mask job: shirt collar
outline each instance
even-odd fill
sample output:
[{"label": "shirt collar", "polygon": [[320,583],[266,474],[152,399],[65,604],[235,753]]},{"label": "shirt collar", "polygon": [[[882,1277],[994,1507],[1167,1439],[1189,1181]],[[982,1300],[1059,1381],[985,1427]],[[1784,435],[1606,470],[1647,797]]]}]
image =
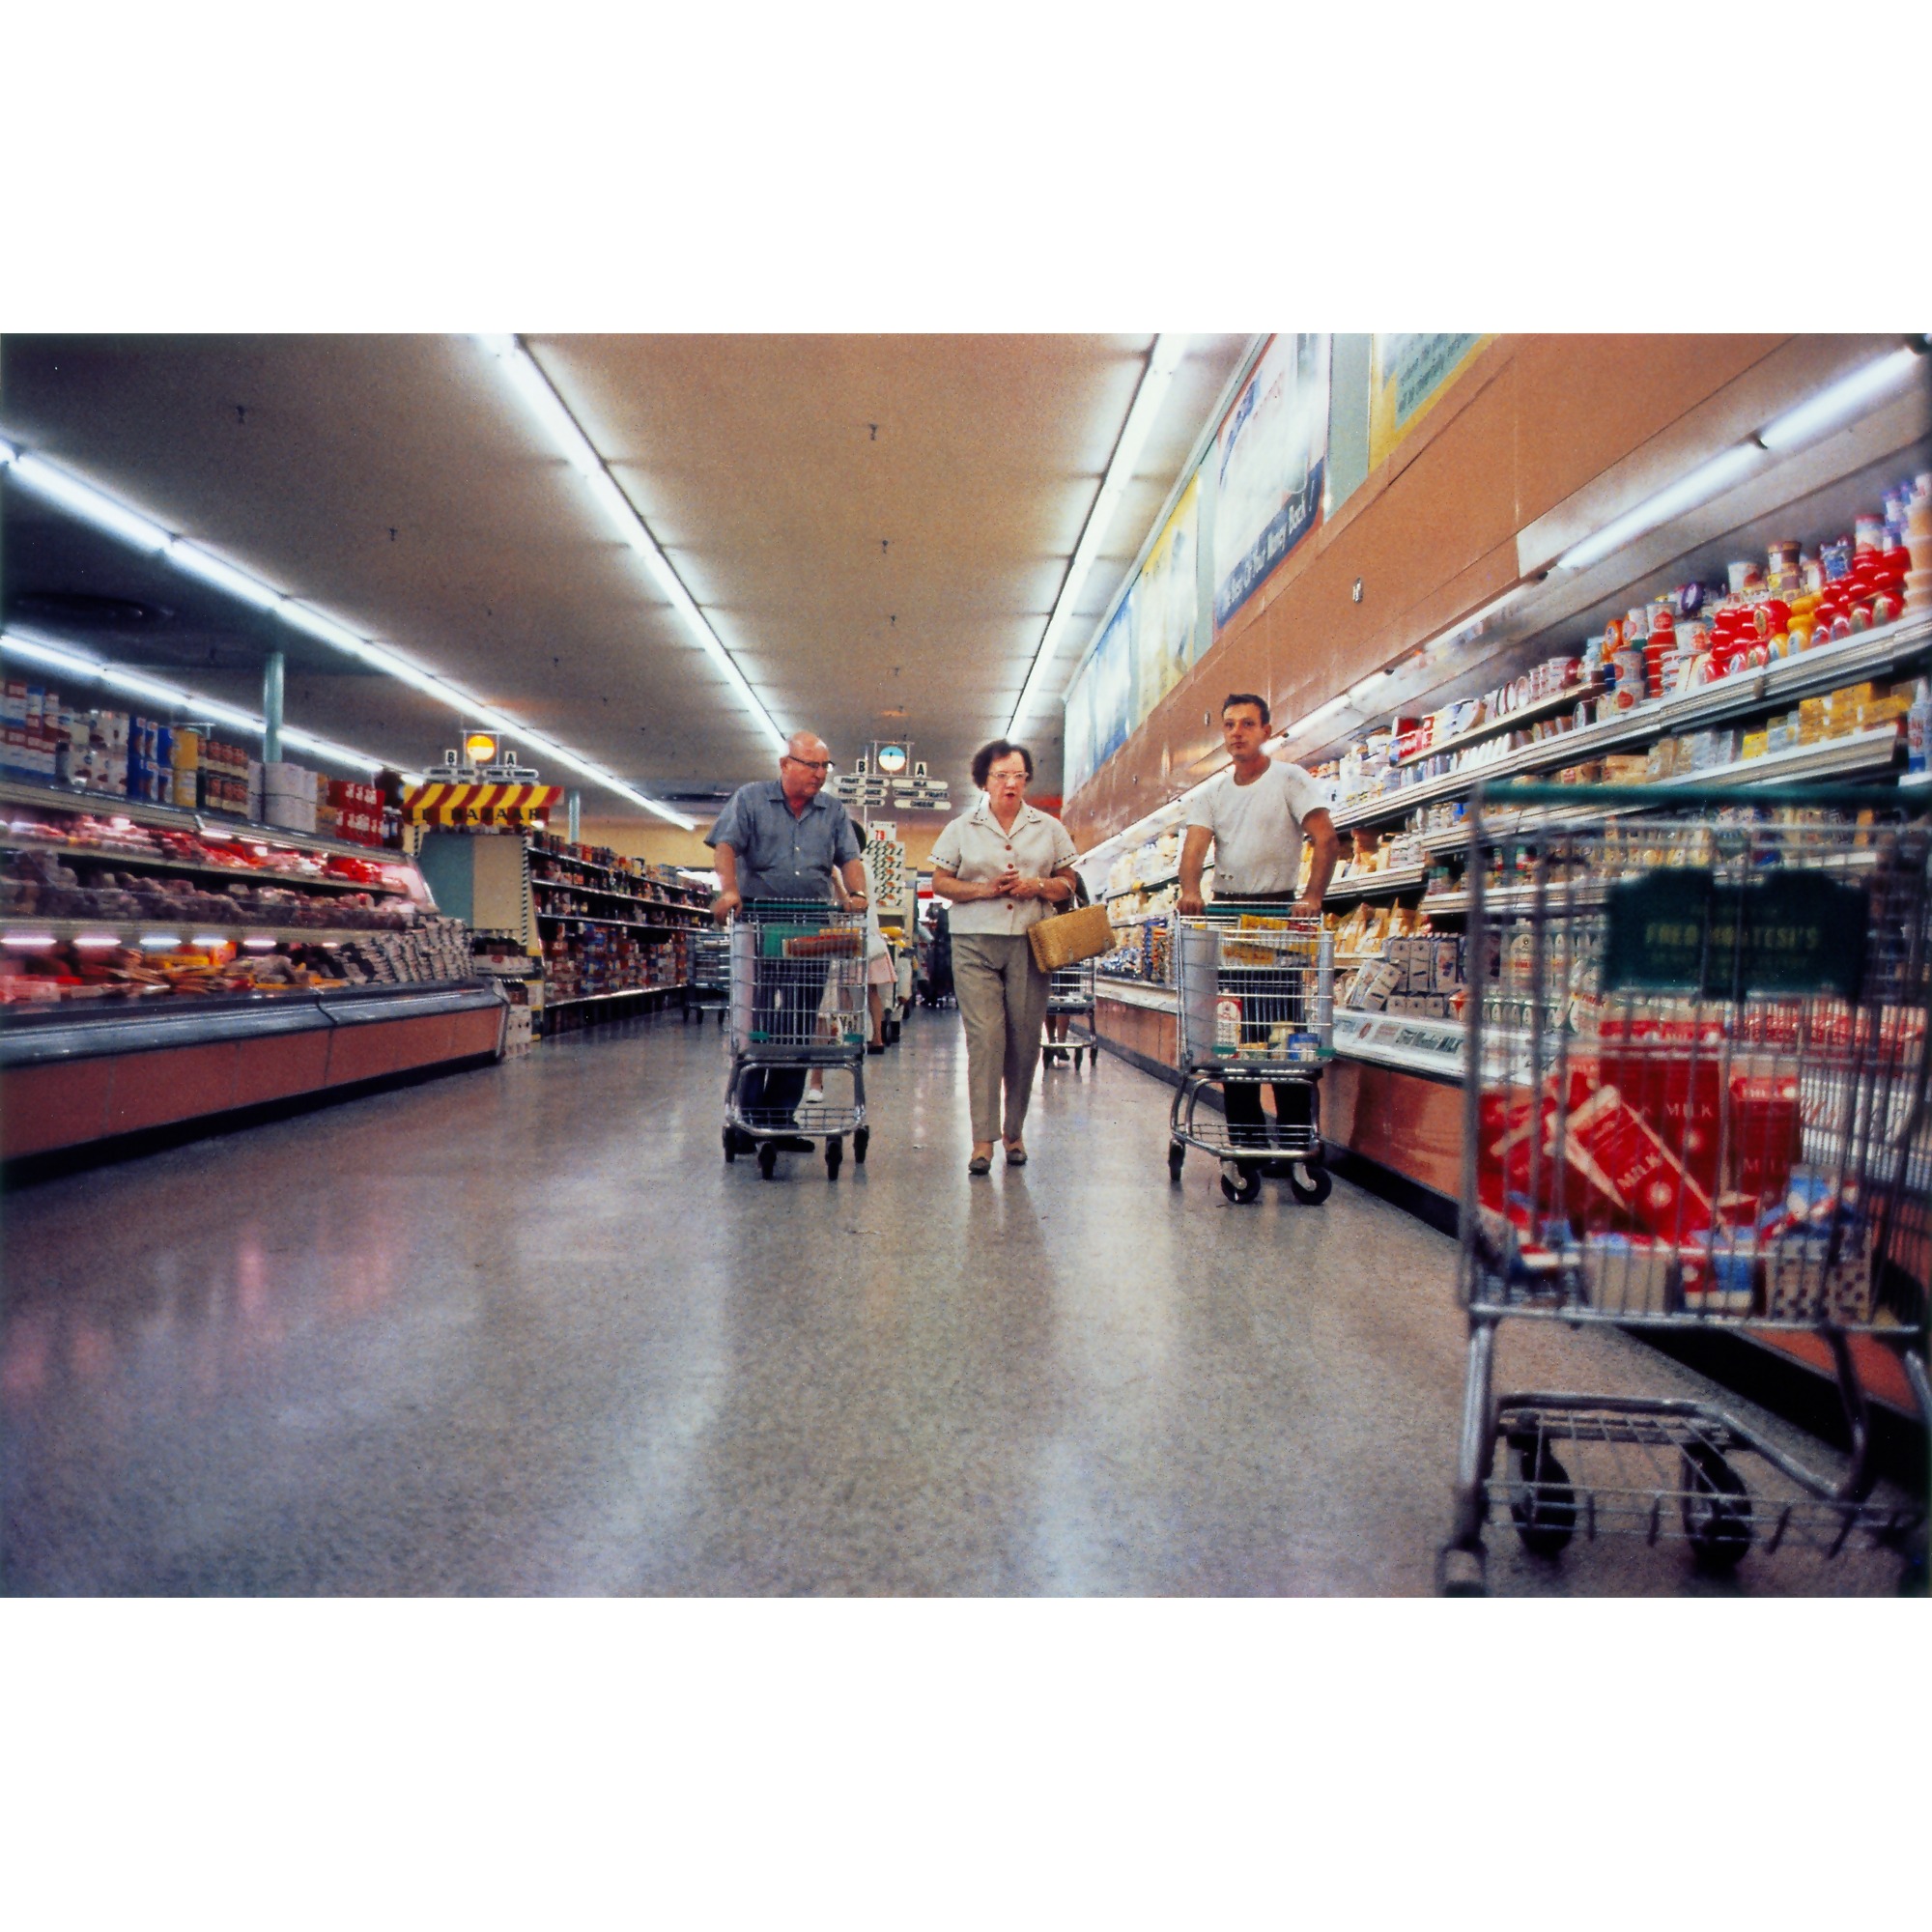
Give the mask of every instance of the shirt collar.
[{"label": "shirt collar", "polygon": [[[784,794],[781,781],[775,780],[768,782],[766,792],[768,800],[789,812],[791,808]],[[814,810],[829,803],[826,793],[822,790],[807,802],[807,811]]]},{"label": "shirt collar", "polygon": [[[974,821],[989,826],[1003,837],[1010,836],[1002,831],[991,810],[990,798],[982,793],[973,814]],[[1044,817],[1034,806],[1026,802],[1014,821],[1012,831],[1016,833],[1033,820]]]}]

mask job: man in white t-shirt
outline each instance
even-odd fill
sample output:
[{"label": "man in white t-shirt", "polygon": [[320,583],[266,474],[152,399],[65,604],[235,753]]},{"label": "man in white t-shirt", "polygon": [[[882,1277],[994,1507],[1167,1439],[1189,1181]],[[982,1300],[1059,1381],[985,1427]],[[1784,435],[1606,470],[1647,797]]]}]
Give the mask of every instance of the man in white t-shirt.
[{"label": "man in white t-shirt", "polygon": [[[1209,845],[1215,850],[1215,902],[1264,902],[1319,916],[1340,845],[1323,791],[1302,767],[1271,758],[1264,749],[1271,718],[1266,700],[1254,693],[1235,693],[1225,700],[1222,713],[1223,741],[1232,760],[1230,771],[1195,795],[1179,864],[1179,913],[1197,916],[1206,910],[1201,882]],[[1224,1085],[1224,1101],[1231,1129],[1263,1125],[1259,1085],[1233,1080]],[[1306,1124],[1311,1089],[1285,1083],[1274,1085],[1277,1119]],[[1303,837],[1315,849],[1306,888],[1300,886]]]}]

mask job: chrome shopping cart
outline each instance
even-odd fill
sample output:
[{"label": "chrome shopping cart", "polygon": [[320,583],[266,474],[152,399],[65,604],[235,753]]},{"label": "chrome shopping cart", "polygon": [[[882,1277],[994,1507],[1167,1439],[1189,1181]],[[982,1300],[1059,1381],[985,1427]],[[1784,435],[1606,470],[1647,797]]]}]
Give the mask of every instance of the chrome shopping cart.
[{"label": "chrome shopping cart", "polygon": [[[723,1136],[725,1160],[754,1152],[764,1179],[772,1179],[779,1152],[804,1150],[822,1139],[828,1179],[839,1173],[846,1136],[851,1138],[855,1162],[864,1164],[868,1145],[864,1081],[867,1032],[866,917],[813,902],[761,901],[744,905],[730,928],[729,1036],[731,1054]],[[824,1093],[818,1082],[838,1081],[838,1094]]]},{"label": "chrome shopping cart", "polygon": [[685,1014],[716,1011],[723,1028],[729,1007],[730,937],[728,930],[696,930],[690,935],[689,978]]},{"label": "chrome shopping cart", "polygon": [[[1084,1053],[1091,1064],[1097,1064],[1097,1044],[1092,1024],[1094,1008],[1094,962],[1091,960],[1053,970],[1049,976],[1047,1017],[1042,1043],[1043,1062],[1048,1065],[1066,1059],[1077,1068]],[[1065,1037],[1056,1037],[1055,1022],[1064,1019],[1065,1023]]]},{"label": "chrome shopping cart", "polygon": [[[1179,1181],[1188,1146],[1218,1156],[1222,1192],[1235,1203],[1255,1201],[1265,1171],[1285,1175],[1297,1201],[1318,1206],[1332,1190],[1320,1127],[1320,1079],[1332,1051],[1333,941],[1319,918],[1293,910],[1248,904],[1211,908],[1206,916],[1175,919],[1171,942],[1178,992],[1178,1064],[1181,1078],[1171,1107],[1168,1161],[1171,1179]],[[1201,1113],[1202,1098],[1219,1088],[1223,1114]],[[1272,1121],[1263,1111],[1263,1085],[1274,1089],[1276,1112]]]},{"label": "chrome shopping cart", "polygon": [[[1619,1532],[1683,1541],[1702,1568],[1729,1571],[1752,1550],[1893,1548],[1923,1576],[1923,1497],[1883,1501],[1871,1453],[1868,1387],[1881,1382],[1932,1422],[1925,1368],[1928,1255],[1932,1255],[1932,1125],[1928,1125],[1928,816],[1869,793],[1672,791],[1662,812],[1655,789],[1507,787],[1472,799],[1467,867],[1469,994],[1459,1287],[1469,1336],[1452,1528],[1437,1580],[1454,1595],[1485,1588],[1484,1525],[1504,1511],[1527,1550],[1551,1558],[1574,1540]],[[1724,1408],[1694,1400],[1492,1390],[1498,1324],[1521,1318],[1645,1332],[1726,1329],[1805,1341],[1833,1365],[1850,1452],[1837,1474],[1819,1474]]]}]

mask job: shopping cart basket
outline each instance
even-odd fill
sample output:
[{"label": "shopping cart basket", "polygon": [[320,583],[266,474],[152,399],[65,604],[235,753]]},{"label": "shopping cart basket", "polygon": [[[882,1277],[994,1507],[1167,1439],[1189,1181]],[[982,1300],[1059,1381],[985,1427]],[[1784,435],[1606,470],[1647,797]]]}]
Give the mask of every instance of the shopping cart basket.
[{"label": "shopping cart basket", "polygon": [[690,978],[685,1013],[717,1011],[722,1029],[729,1007],[730,936],[727,930],[696,930],[690,937],[689,968]]},{"label": "shopping cart basket", "polygon": [[[864,1084],[867,1026],[865,917],[814,902],[756,901],[742,906],[730,929],[729,1037],[731,1053],[723,1139],[727,1163],[741,1152],[756,1154],[763,1177],[771,1179],[782,1141],[823,1139],[828,1179],[837,1177],[849,1134],[855,1161],[864,1164],[868,1145]],[[850,1079],[849,1105],[828,1094],[816,1104],[803,1106],[807,1080],[814,1073]]]},{"label": "shopping cart basket", "polygon": [[[1320,1126],[1319,1085],[1323,1065],[1332,1055],[1333,941],[1319,918],[1292,908],[1245,905],[1211,908],[1206,916],[1175,919],[1171,943],[1178,989],[1178,1064],[1181,1078],[1171,1107],[1168,1162],[1171,1179],[1179,1181],[1187,1147],[1201,1148],[1220,1158],[1222,1192],[1234,1203],[1253,1202],[1267,1168],[1284,1173],[1297,1201],[1315,1206],[1327,1199],[1331,1186]],[[1224,1110],[1234,1096],[1259,1123],[1200,1112],[1203,1095],[1218,1086]],[[1262,1112],[1261,1087],[1275,1087],[1277,1114],[1272,1122]]]},{"label": "shopping cart basket", "polygon": [[[1094,962],[1091,960],[1053,970],[1049,976],[1047,1013],[1049,1020],[1043,1038],[1042,1053],[1047,1065],[1067,1057],[1077,1069],[1084,1053],[1091,1063],[1097,1063],[1097,1044],[1092,1021],[1094,1009]],[[1055,1038],[1050,1021],[1060,1015],[1068,1016],[1066,1037]]]},{"label": "shopping cart basket", "polygon": [[[1551,1557],[1579,1533],[1683,1539],[1701,1567],[1729,1570],[1753,1549],[1894,1548],[1922,1575],[1923,1501],[1879,1502],[1861,1356],[1885,1348],[1931,1422],[1924,1355],[1932,1208],[1932,1130],[1927,1129],[1928,818],[1870,793],[1677,791],[1662,813],[1654,789],[1508,787],[1475,795],[1470,809],[1467,1047],[1459,1286],[1470,1332],[1451,1536],[1440,1556],[1441,1587],[1461,1595],[1484,1588],[1484,1523],[1503,1508],[1527,1549]],[[1497,1325],[1518,1318],[1657,1330],[1804,1330],[1824,1340],[1844,1409],[1850,1457],[1835,1478],[1809,1469],[1737,1417],[1704,1401],[1492,1390]]]}]

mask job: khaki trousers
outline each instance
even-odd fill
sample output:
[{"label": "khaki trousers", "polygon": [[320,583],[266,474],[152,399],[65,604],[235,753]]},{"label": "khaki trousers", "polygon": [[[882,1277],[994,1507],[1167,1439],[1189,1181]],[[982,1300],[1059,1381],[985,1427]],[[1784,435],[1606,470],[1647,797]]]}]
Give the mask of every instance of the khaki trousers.
[{"label": "khaki trousers", "polygon": [[1020,1138],[1039,1056],[1050,978],[1036,965],[1027,935],[953,934],[952,942],[954,988],[966,1034],[972,1136],[975,1141]]}]

